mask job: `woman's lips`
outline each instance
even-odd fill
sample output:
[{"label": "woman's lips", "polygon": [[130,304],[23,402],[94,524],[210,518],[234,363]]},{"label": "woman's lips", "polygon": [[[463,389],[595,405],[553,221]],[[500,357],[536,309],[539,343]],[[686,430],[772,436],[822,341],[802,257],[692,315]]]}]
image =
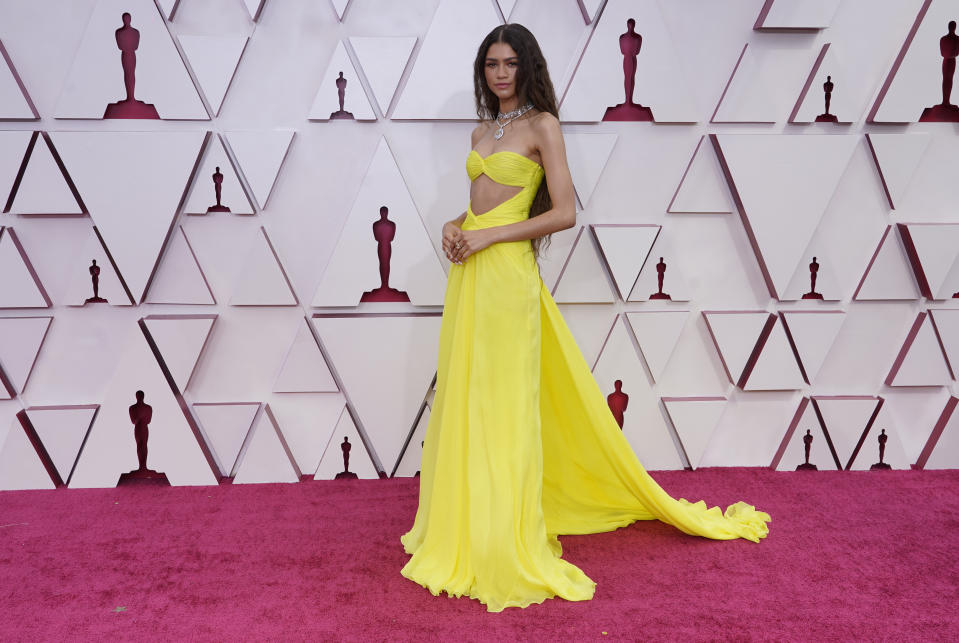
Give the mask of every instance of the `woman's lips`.
[{"label": "woman's lips", "polygon": [[497,83],[495,86],[500,89],[504,89],[509,87],[511,85],[508,83]]}]

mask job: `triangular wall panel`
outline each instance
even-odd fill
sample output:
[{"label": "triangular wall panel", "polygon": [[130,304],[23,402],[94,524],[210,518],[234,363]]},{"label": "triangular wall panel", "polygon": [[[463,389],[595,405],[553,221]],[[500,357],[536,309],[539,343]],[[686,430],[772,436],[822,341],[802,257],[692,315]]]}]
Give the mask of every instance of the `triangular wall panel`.
[{"label": "triangular wall panel", "polygon": [[0,273],[3,277],[0,281],[0,308],[49,308],[52,304],[31,263],[23,247],[12,228],[0,226]]},{"label": "triangular wall panel", "polygon": [[27,149],[26,164],[12,189],[9,207],[4,210],[15,214],[38,215],[82,215],[84,211],[75,194],[48,137],[45,133],[35,132]]},{"label": "triangular wall panel", "polygon": [[156,267],[162,249],[173,228],[174,221],[186,187],[194,171],[206,133],[199,131],[110,132],[98,131],[59,131],[52,134],[52,138],[75,182],[103,239],[125,280],[135,301],[140,302]]},{"label": "triangular wall panel", "polygon": [[646,264],[652,247],[660,233],[661,226],[645,224],[594,224],[590,226],[598,242],[601,253],[617,288],[620,299],[625,301],[629,296],[640,272]]},{"label": "triangular wall panel", "polygon": [[54,114],[57,119],[103,119],[108,105],[125,99],[124,70],[121,65],[115,31],[124,26],[120,18],[123,13],[131,13],[131,27],[138,30],[139,41],[135,51],[135,100],[154,106],[158,118],[176,120],[205,120],[209,117],[157,7],[152,0],[100,0],[95,6],[64,83]]},{"label": "triangular wall panel", "polygon": [[226,133],[227,141],[261,210],[266,207],[284,161],[286,157],[295,132],[288,130],[269,130],[265,131],[231,131]]},{"label": "triangular wall panel", "polygon": [[616,299],[610,286],[610,279],[595,246],[594,237],[584,225],[579,231],[563,268],[552,291],[552,295],[557,303],[613,303]]},{"label": "triangular wall panel", "polygon": [[[343,118],[350,120],[371,121],[376,120],[376,116],[353,64],[342,41],[338,41],[325,72],[320,76],[321,80],[308,116],[309,121],[325,121]],[[351,115],[352,119],[345,115],[340,117],[339,95],[340,85],[343,85],[343,112]]]},{"label": "triangular wall panel", "polygon": [[443,303],[446,275],[385,138],[381,138],[313,299],[313,306],[357,306],[366,295],[372,302],[382,287],[377,234],[389,240],[390,254],[388,287],[402,292],[413,305],[439,305]]}]

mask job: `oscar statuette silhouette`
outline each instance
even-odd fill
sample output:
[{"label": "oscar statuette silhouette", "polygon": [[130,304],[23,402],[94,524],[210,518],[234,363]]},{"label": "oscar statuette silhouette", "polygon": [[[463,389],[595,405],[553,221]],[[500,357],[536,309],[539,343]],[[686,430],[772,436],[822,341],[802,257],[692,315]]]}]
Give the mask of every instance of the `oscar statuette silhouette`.
[{"label": "oscar statuette silhouette", "polygon": [[818,470],[817,467],[809,462],[811,446],[813,441],[813,437],[807,428],[806,434],[803,438],[804,445],[805,461],[804,463],[797,466],[796,471],[805,470]]},{"label": "oscar statuette silhouette", "polygon": [[877,438],[879,446],[879,461],[871,466],[869,470],[890,470],[891,466],[888,464],[883,462],[884,458],[885,447],[888,437],[883,428],[881,432]]},{"label": "oscar statuette silhouette", "polygon": [[349,471],[349,457],[352,446],[347,437],[345,436],[343,441],[340,446],[341,448],[344,466],[344,470],[341,472],[336,474],[334,479],[356,479],[358,478],[357,474]]},{"label": "oscar statuette silhouette", "polygon": [[941,68],[942,78],[941,88],[942,96],[942,103],[924,109],[919,119],[920,122],[959,122],[959,107],[951,102],[951,96],[954,80],[957,56],[959,56],[959,36],[956,32],[957,23],[953,20],[947,24],[947,34],[940,38],[940,54],[943,59]]},{"label": "oscar statuette silhouette", "polygon": [[391,251],[391,244],[395,236],[396,224],[388,219],[388,209],[385,205],[380,210],[380,218],[374,222],[372,226],[374,238],[377,242],[377,253],[379,264],[380,286],[369,291],[365,291],[361,297],[360,302],[411,302],[407,293],[389,286]]},{"label": "oscar statuette silhouette", "polygon": [[222,187],[224,176],[221,172],[219,166],[216,166],[214,174],[212,176],[214,187],[216,203],[207,209],[207,213],[226,212],[230,212],[230,208],[221,204],[222,191]]},{"label": "oscar statuette silhouette", "polygon": [[623,59],[625,101],[617,105],[608,107],[602,121],[654,121],[653,113],[650,108],[634,102],[633,97],[637,65],[637,58],[642,46],[642,36],[635,31],[635,21],[632,17],[627,22],[627,31],[620,35],[619,44]]},{"label": "oscar statuette silhouette", "polygon": [[629,396],[622,391],[622,381],[617,379],[614,383],[615,391],[607,396],[607,402],[610,409],[620,428],[623,429],[624,419],[624,413],[628,405]]},{"label": "oscar statuette silhouette", "polygon": [[154,105],[146,103],[135,98],[136,51],[140,43],[140,34],[138,30],[131,26],[131,14],[126,12],[121,15],[122,26],[115,31],[116,43],[121,52],[121,64],[123,72],[126,97],[118,102],[108,104],[104,113],[103,119],[159,119],[160,117]]},{"label": "oscar statuette silhouette", "polygon": [[137,390],[135,396],[137,402],[129,407],[129,417],[134,426],[134,432],[138,461],[138,468],[121,476],[120,483],[135,481],[148,481],[152,483],[168,483],[166,474],[147,468],[149,424],[152,420],[152,407],[144,401],[145,395],[142,390]]},{"label": "oscar statuette silhouette", "polygon": [[89,271],[91,277],[93,289],[93,296],[85,300],[84,305],[88,303],[107,303],[107,300],[99,296],[99,278],[101,267],[97,265],[96,261],[94,258],[89,268]]},{"label": "oscar statuette silhouette", "polygon": [[336,111],[331,113],[330,119],[354,119],[353,113],[344,110],[345,93],[347,84],[347,79],[343,77],[343,73],[341,70],[335,81],[338,94],[339,109]]},{"label": "oscar statuette silhouette", "polygon": [[659,261],[656,265],[658,285],[658,291],[649,296],[649,300],[671,300],[670,295],[663,292],[664,280],[667,265],[664,261],[663,257],[659,257]]},{"label": "oscar statuette silhouette", "polygon": [[817,300],[821,300],[825,297],[820,293],[816,292],[816,288],[817,274],[820,267],[816,257],[813,257],[812,261],[809,265],[810,277],[810,291],[802,295],[802,299],[807,300],[813,299]]},{"label": "oscar statuette silhouette", "polygon": [[827,79],[823,86],[825,97],[825,112],[817,116],[815,120],[817,123],[821,122],[838,123],[838,118],[834,115],[830,113],[830,106],[832,93],[834,89],[834,84],[831,80],[831,76],[827,76]]}]

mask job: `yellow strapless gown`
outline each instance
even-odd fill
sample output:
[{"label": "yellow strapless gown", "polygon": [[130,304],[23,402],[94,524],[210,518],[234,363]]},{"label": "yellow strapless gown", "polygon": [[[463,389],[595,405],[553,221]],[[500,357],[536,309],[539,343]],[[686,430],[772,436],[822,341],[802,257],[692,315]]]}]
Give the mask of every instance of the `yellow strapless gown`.
[{"label": "yellow strapless gown", "polygon": [[[554,595],[570,600],[589,600],[596,584],[575,566],[563,560],[557,534],[582,534],[609,531],[638,520],[659,519],[686,533],[716,539],[744,538],[757,542],[768,533],[769,515],[739,501],[722,513],[719,508],[672,498],[648,475],[626,440],[576,343],[540,275],[529,240],[495,244],[450,267],[441,326],[436,393],[423,448],[418,509],[412,529],[400,539],[411,557],[401,573],[436,594],[467,595],[486,604],[489,611],[538,603]],[[474,149],[465,163],[471,181],[482,173],[498,183],[524,188],[518,194],[480,216],[468,209],[462,229],[471,231],[525,220],[544,173],[542,166],[517,152],[499,151],[483,159]]]}]

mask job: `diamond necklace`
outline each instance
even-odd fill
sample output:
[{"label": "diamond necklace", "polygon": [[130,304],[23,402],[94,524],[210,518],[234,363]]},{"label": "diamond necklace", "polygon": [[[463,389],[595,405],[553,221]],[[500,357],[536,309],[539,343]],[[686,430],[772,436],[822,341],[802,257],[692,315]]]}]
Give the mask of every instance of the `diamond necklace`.
[{"label": "diamond necklace", "polygon": [[[496,132],[494,132],[494,139],[499,140],[504,134],[504,128],[514,120],[529,111],[533,106],[530,102],[523,106],[505,114],[499,113],[495,119],[497,125],[499,126]],[[499,119],[507,119],[505,122],[501,123]]]}]

